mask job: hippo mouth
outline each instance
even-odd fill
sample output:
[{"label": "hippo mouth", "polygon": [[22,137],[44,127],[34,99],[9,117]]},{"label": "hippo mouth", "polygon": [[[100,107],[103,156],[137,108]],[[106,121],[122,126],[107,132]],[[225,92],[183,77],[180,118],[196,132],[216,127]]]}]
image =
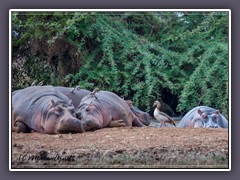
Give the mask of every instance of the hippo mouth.
[{"label": "hippo mouth", "polygon": [[212,125],[214,124],[211,125],[208,125],[204,124],[204,127],[207,128],[222,128],[217,124]]},{"label": "hippo mouth", "polygon": [[73,119],[65,120],[61,121],[58,125],[57,132],[60,133],[80,133],[84,132],[84,130],[83,125],[81,121],[78,120],[80,119],[75,118],[77,119]]},{"label": "hippo mouth", "polygon": [[205,128],[220,128],[220,126],[216,125],[214,126],[208,126]]}]

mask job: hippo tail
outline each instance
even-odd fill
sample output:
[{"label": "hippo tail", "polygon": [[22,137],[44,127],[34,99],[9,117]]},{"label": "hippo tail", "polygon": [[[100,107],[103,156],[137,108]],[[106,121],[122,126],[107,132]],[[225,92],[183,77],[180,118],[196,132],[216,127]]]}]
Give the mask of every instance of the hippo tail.
[{"label": "hippo tail", "polygon": [[167,122],[173,125],[176,126],[176,124],[174,120],[169,116],[166,114],[162,112],[160,112],[158,113],[164,116],[170,121]]}]

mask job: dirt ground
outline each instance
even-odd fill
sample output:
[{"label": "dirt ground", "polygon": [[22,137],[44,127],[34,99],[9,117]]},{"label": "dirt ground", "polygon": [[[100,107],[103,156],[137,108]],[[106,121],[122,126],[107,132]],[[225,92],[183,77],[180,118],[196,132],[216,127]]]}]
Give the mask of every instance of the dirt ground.
[{"label": "dirt ground", "polygon": [[120,128],[106,128],[90,132],[75,134],[63,134],[51,135],[36,133],[18,134],[14,132],[12,134],[12,168],[72,168],[149,168],[156,168],[160,169],[169,168],[222,168],[220,169],[228,168],[228,129],[207,129],[177,128],[163,127],[165,128],[147,127],[140,128],[136,127],[122,127]]}]

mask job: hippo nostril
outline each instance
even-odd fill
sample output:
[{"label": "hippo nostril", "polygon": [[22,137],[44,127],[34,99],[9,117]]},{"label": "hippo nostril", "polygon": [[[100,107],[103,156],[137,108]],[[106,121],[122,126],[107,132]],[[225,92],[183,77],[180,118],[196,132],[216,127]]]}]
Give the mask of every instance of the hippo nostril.
[{"label": "hippo nostril", "polygon": [[209,128],[218,128],[218,126],[212,125],[210,126],[207,127]]},{"label": "hippo nostril", "polygon": [[76,117],[78,115],[76,113],[72,113],[73,117]]},{"label": "hippo nostril", "polygon": [[79,119],[82,119],[82,114],[80,113],[76,113],[76,117]]}]

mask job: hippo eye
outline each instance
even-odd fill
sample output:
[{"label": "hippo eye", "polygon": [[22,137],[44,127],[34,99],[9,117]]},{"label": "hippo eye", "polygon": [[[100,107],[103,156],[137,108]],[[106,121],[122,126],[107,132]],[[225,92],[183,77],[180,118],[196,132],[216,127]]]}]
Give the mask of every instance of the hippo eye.
[{"label": "hippo eye", "polygon": [[60,113],[61,111],[62,110],[58,107],[56,107],[55,110],[55,112]]},{"label": "hippo eye", "polygon": [[77,114],[76,112],[76,116],[78,119],[82,119],[82,114],[83,113],[79,112]]},{"label": "hippo eye", "polygon": [[206,120],[207,119],[207,115],[206,114],[202,114],[201,116],[203,120]]},{"label": "hippo eye", "polygon": [[213,119],[216,123],[218,120],[218,116],[214,116]]}]

